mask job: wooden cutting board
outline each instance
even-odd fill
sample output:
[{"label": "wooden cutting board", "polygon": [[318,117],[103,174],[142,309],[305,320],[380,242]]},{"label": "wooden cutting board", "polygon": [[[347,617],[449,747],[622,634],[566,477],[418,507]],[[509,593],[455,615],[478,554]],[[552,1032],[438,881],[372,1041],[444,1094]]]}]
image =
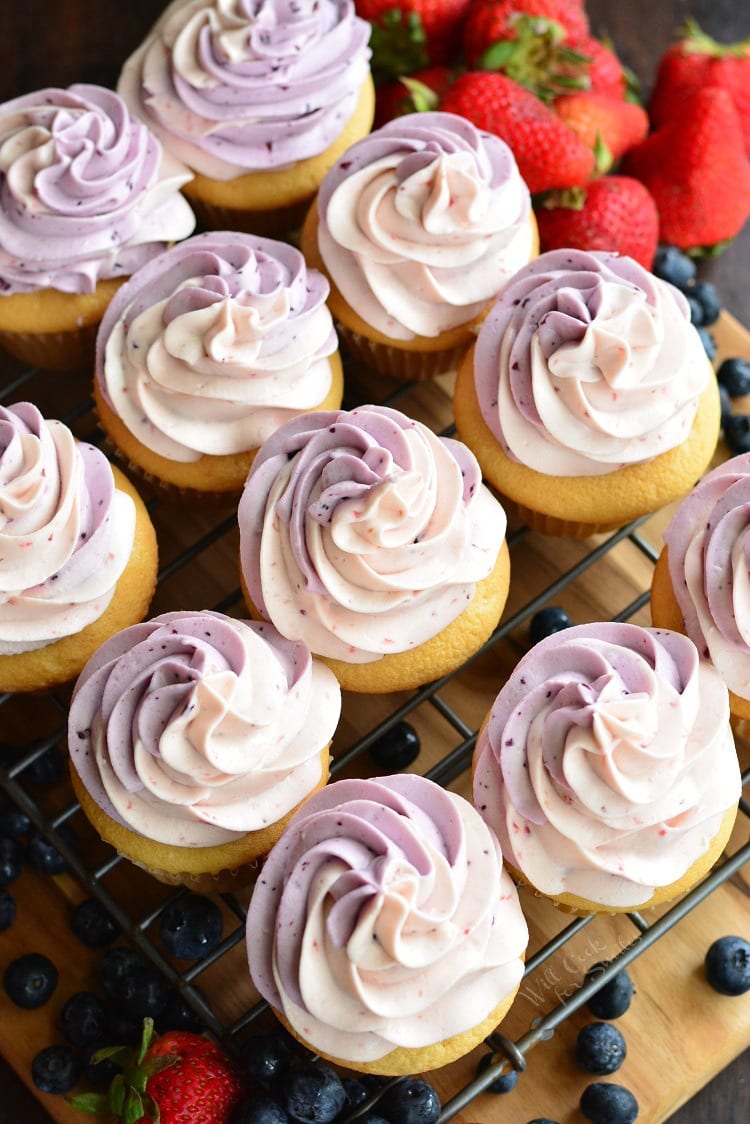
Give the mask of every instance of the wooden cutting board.
[{"label": "wooden cutting board", "polygon": [[[747,864],[636,961],[631,970],[637,993],[629,1012],[618,1023],[627,1039],[628,1057],[620,1072],[611,1078],[633,1089],[641,1105],[640,1121],[659,1124],[750,1043],[750,994],[735,1000],[717,995],[706,985],[701,971],[705,950],[719,935],[750,932],[750,868]],[[53,998],[39,1011],[25,1013],[1,998],[0,1050],[30,1087],[30,1059],[43,1046],[62,1039],[55,1027],[63,1002],[78,989],[96,988],[95,967],[100,955],[81,946],[68,927],[71,906],[85,895],[70,875],[49,879],[26,872],[12,889],[18,905],[17,924],[0,935],[0,968],[28,950],[46,953],[58,967],[61,981]],[[536,597],[564,605],[575,624],[623,614],[650,582],[652,562],[629,540],[602,554],[578,579],[547,597],[548,588],[604,539],[582,544],[525,534],[513,545],[511,594],[504,620],[510,620]],[[577,1030],[592,1018],[583,1010],[566,1020],[552,1038],[529,1051],[527,1070],[512,1093],[500,1097],[484,1093],[454,1118],[464,1124],[519,1124],[542,1115],[563,1123],[583,1120],[576,1104],[589,1079],[574,1067],[573,1052]],[[226,515],[230,529],[161,583],[153,609],[211,607],[237,586],[237,539],[230,512],[174,510],[163,504],[156,515],[164,568]],[[592,921],[526,979],[502,1030],[515,1040],[525,1033],[533,1021],[569,1000],[589,966],[616,954],[638,934],[628,918],[601,917]],[[524,620],[499,643],[456,676],[440,694],[469,730],[475,731],[508,672],[528,645]],[[253,1000],[241,942],[196,980],[226,1024],[241,1016]],[[16,744],[57,729],[63,714],[49,699],[14,699],[2,709],[3,737]],[[412,696],[348,697],[334,747],[338,754]],[[423,701],[408,717],[420,733],[423,750],[414,768],[424,773],[462,740],[440,710]],[[166,890],[124,862],[105,877],[105,884],[136,921],[149,915]],[[440,428],[449,420],[450,379],[411,388],[396,405]],[[571,918],[523,888],[520,894],[532,933],[530,956],[571,922]],[[446,1101],[474,1076],[482,1048],[430,1078]],[[750,336],[726,314],[717,329],[721,355],[742,354],[750,358]],[[60,395],[60,381],[43,375],[22,392],[51,413]],[[87,862],[95,865],[110,853],[92,834],[79,813],[71,819]],[[83,1119],[60,1098],[37,1094],[53,1120],[66,1124]],[[66,783],[41,796],[50,812],[60,811],[71,799]],[[667,514],[660,513],[639,531],[656,550]],[[727,853],[734,853],[750,839],[750,821],[741,814]],[[365,753],[347,771],[377,773]],[[469,795],[468,775],[463,770],[450,787]],[[94,421],[85,413],[76,425],[81,434],[91,435]],[[225,936],[237,929],[237,918],[226,909]],[[68,383],[63,395],[88,393],[84,378],[76,388]],[[631,618],[638,623],[649,623],[647,606]],[[372,399],[383,397],[381,379],[370,388]],[[749,764],[747,746],[740,746],[745,768]]]}]

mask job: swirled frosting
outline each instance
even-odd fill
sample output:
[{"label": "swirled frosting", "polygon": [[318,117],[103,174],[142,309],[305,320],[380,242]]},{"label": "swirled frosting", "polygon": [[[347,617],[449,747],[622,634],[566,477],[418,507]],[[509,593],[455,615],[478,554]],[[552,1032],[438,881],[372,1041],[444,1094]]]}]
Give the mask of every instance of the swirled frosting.
[{"label": "swirled frosting", "polygon": [[126,62],[117,87],[132,110],[147,122],[167,148],[194,170],[213,179],[226,181],[244,173],[280,169],[321,153],[335,141],[355,111],[361,88],[369,75],[369,24],[356,16],[352,0],[175,0],[161,16],[144,42]]},{"label": "swirled frosting", "polygon": [[710,659],[731,691],[743,698],[750,698],[750,454],[743,454],[724,463],[706,475],[680,505],[663,536],[667,546],[671,584],[682,614],[686,632],[703,655]]},{"label": "swirled frosting", "polygon": [[444,113],[419,113],[397,118],[351,147],[326,175],[318,196],[318,246],[327,271],[354,311],[378,332],[398,340],[432,337],[472,320],[531,256],[533,243],[529,195],[509,147],[499,137],[479,131],[464,118]]},{"label": "swirled frosting", "polygon": [[520,271],[494,304],[478,335],[474,367],[477,396],[485,421],[509,457],[543,474],[575,476],[601,474],[650,459],[682,443],[689,434],[702,390],[707,386],[711,371],[698,334],[690,322],[686,299],[678,290],[651,275],[630,258],[608,253],[559,250],[543,254]]},{"label": "swirled frosting", "polygon": [[519,985],[528,933],[513,884],[504,870],[497,840],[466,800],[415,774],[374,779],[338,781],[315,795],[293,820],[270,854],[252,896],[247,919],[247,941],[251,978],[260,992],[316,1050],[355,1063],[381,1058],[397,1047],[421,1048],[479,1025]]},{"label": "swirled frosting", "polygon": [[506,520],[502,508],[482,484],[476,458],[458,441],[438,438],[425,426],[388,407],[364,406],[348,412],[321,412],[302,416],[284,426],[263,444],[249,475],[239,508],[242,572],[254,605],[285,635],[304,640],[315,653],[359,664],[414,647],[436,635],[463,611],[473,596],[475,583],[492,572],[505,534]]},{"label": "swirled frosting", "polygon": [[337,339],[325,301],[329,284],[317,270],[307,270],[301,253],[284,243],[231,232],[199,235],[172,248],[136,273],[117,293],[105,314],[97,344],[97,378],[108,404],[143,445],[174,461],[195,461],[203,454],[224,455],[253,449],[284,422],[324,401],[333,381],[328,357],[337,350]]},{"label": "swirled frosting", "polygon": [[44,287],[71,293],[92,292],[99,280],[127,276],[175,240],[189,236],[195,225],[194,215],[178,189],[191,178],[190,173],[167,154],[140,121],[131,116],[120,96],[99,86],[77,84],[65,89],[48,88],[0,104],[0,294],[31,292]]},{"label": "swirled frosting", "polygon": [[31,402],[0,409],[0,656],[42,648],[66,636],[77,633],[100,617],[109,605],[117,583],[131,556],[135,530],[135,509],[131,497],[116,489],[111,467],[102,453],[91,445],[76,442],[70,430],[60,421],[45,419]]},{"label": "swirled frosting", "polygon": [[537,644],[520,662],[498,696],[477,742],[474,781],[474,804],[497,834],[505,857],[538,889],[549,895],[568,893],[611,907],[636,906],[649,901],[655,889],[676,882],[707,849],[740,792],[739,769],[730,727],[727,688],[688,638],[677,633],[623,624],[601,623],[570,628]]},{"label": "swirled frosting", "polygon": [[234,620],[216,612],[170,612],[124,630],[103,645],[85,667],[76,685],[69,716],[69,745],[73,764],[90,795],[113,820],[155,841],[185,847],[220,845],[277,822],[316,787],[322,776],[321,754],[334,733],[340,710],[340,689],[330,670],[313,660],[303,645],[285,640],[269,625]]}]

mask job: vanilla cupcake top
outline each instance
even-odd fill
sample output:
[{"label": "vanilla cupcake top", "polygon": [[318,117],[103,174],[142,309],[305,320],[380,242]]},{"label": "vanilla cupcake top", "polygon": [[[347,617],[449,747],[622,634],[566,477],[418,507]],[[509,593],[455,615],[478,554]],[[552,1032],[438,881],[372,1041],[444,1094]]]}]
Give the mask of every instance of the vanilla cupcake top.
[{"label": "vanilla cupcake top", "polygon": [[254,449],[285,421],[323,402],[331,388],[332,376],[329,358],[337,349],[337,339],[325,301],[329,284],[318,271],[307,269],[301,253],[285,243],[234,232],[202,234],[173,247],[135,274],[117,293],[105,315],[98,337],[96,375],[104,398],[134,436],[149,449],[174,461],[194,461],[204,454],[225,455]]},{"label": "vanilla cupcake top", "polygon": [[304,645],[285,640],[269,624],[234,620],[214,611],[167,613],[122,631],[105,643],[89,661],[76,684],[69,715],[69,746],[73,764],[92,799],[117,823],[158,842],[187,847],[220,845],[275,823],[319,785],[323,772],[321,756],[335,730],[340,710],[340,688],[329,668],[312,660]]},{"label": "vanilla cupcake top", "polygon": [[178,189],[191,178],[189,171],[164,152],[155,137],[131,114],[119,96],[103,87],[77,84],[65,89],[48,88],[0,104],[0,295],[52,288],[71,293],[91,293],[99,280],[126,276],[160,252],[167,244],[191,234],[195,224],[194,215]]},{"label": "vanilla cupcake top", "polygon": [[639,906],[651,898],[655,889],[675,882],[707,851],[726,813],[740,797],[741,783],[729,718],[727,690],[713,666],[700,659],[694,644],[682,634],[625,624],[605,623],[571,627],[540,642],[522,659],[499,694],[476,744],[473,803],[498,836],[505,857],[534,887],[551,896],[567,893],[610,907]]},{"label": "vanilla cupcake top", "polygon": [[731,691],[743,698],[750,698],[750,573],[748,562],[750,547],[750,454],[742,454],[722,464],[706,475],[680,505],[665,532],[671,584],[682,615],[687,634],[705,657],[710,659]]},{"label": "vanilla cupcake top", "polygon": [[530,197],[510,149],[499,137],[477,130],[468,120],[451,114],[428,112],[399,117],[353,145],[325,176],[318,197],[318,247],[328,273],[353,310],[373,328],[392,339],[409,340],[417,336],[433,337],[475,318],[532,254],[534,235],[530,219]]},{"label": "vanilla cupcake top", "polygon": [[251,978],[261,994],[315,1050],[354,1063],[379,1059],[399,1047],[421,1049],[481,1024],[520,983],[528,932],[513,884],[504,870],[497,840],[466,800],[415,774],[336,782],[316,794],[295,816],[271,852],[254,889],[247,916],[247,944]]},{"label": "vanilla cupcake top", "polygon": [[369,76],[369,24],[356,16],[352,0],[175,0],[163,13],[144,42],[125,63],[117,88],[133,111],[147,122],[167,148],[196,172],[223,182],[245,173],[280,169],[321,153],[335,141],[355,111],[361,88]]},{"label": "vanilla cupcake top", "polygon": [[503,509],[482,484],[477,460],[461,442],[437,437],[427,427],[388,407],[364,406],[348,412],[320,412],[304,415],[275,432],[261,447],[249,475],[238,510],[242,573],[254,605],[285,635],[303,640],[318,654],[355,663],[371,662],[389,653],[408,650],[435,636],[463,611],[474,594],[475,583],[491,573],[504,538],[506,521]]},{"label": "vanilla cupcake top", "polygon": [[0,656],[40,649],[66,636],[77,633],[103,615],[114,595],[116,584],[131,557],[135,531],[135,508],[131,498],[116,488],[112,470],[105,456],[91,445],[79,442],[61,421],[45,419],[31,402],[0,408]]},{"label": "vanilla cupcake top", "polygon": [[568,476],[598,475],[650,459],[682,443],[690,432],[699,399],[712,373],[683,294],[646,271],[632,259],[612,254],[558,249],[542,255],[522,268],[498,299],[481,327],[476,347],[474,373],[477,396],[486,423],[509,458],[544,474]]}]

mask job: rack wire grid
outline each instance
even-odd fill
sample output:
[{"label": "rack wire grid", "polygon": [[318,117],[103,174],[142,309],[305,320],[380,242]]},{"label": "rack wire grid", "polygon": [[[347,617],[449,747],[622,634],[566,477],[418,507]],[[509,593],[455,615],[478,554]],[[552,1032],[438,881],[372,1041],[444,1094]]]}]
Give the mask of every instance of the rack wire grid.
[{"label": "rack wire grid", "polygon": [[[63,856],[82,887],[104,905],[122,927],[125,938],[163,974],[215,1036],[231,1051],[240,1045],[244,1034],[267,1012],[261,1001],[230,1020],[223,1019],[198,981],[244,939],[245,910],[236,894],[220,894],[227,915],[235,925],[212,954],[181,971],[165,956],[148,932],[169,903],[188,891],[163,887],[164,897],[138,917],[104,881],[121,865],[130,865],[108,847],[100,859],[84,853],[61,828],[74,818],[83,824],[85,818],[68,790],[61,806],[51,808],[24,779],[33,764],[53,747],[66,747],[67,691],[54,691],[47,700],[58,716],[55,728],[16,747],[12,753],[6,744],[0,775],[1,786]],[[469,768],[477,732],[445,697],[445,689],[467,666],[506,645],[514,663],[520,654],[517,637],[535,612],[564,594],[599,561],[626,539],[652,565],[658,552],[640,533],[641,519],[591,546],[581,543],[579,558],[504,619],[486,645],[462,669],[403,697],[379,696],[380,714],[347,747],[336,749],[331,776],[355,772],[367,749],[424,705],[433,709],[452,731],[452,747],[424,774],[445,787]],[[491,1061],[444,1102],[438,1124],[445,1124],[473,1102],[494,1080],[511,1069],[526,1070],[529,1051],[545,1041],[620,970],[632,963],[750,860],[749,842],[713,870],[701,883],[651,923],[636,911],[627,914],[632,937],[595,977],[587,980],[539,1017],[515,1041],[497,1031],[484,1040]],[[58,416],[83,439],[102,445],[86,375],[51,374],[28,368],[10,380],[0,392],[0,404],[28,399],[35,402],[46,416]],[[206,506],[187,527],[178,528],[187,536],[159,573],[157,596],[215,545],[236,533],[236,514],[230,507],[224,514]],[[39,697],[0,695],[3,737],[14,725],[38,731]],[[596,918],[592,915],[573,918],[526,962],[524,978],[529,978]],[[381,401],[419,417],[434,390],[424,384],[403,384]],[[163,550],[165,537],[174,547],[174,505],[149,493],[140,483]],[[394,1078],[345,1116],[345,1124],[352,1124],[376,1105],[385,1088],[402,1078]],[[210,607],[224,613],[243,608],[238,586],[219,596]],[[611,618],[622,622],[635,616],[648,603],[648,592],[641,592]],[[528,532],[520,527],[508,535],[512,560]],[[357,386],[353,395],[350,380],[348,394],[360,401],[375,400],[370,387]],[[744,774],[740,810],[750,817],[750,804],[743,791],[750,781],[750,769]],[[206,607],[183,604],[171,593],[160,609]],[[179,505],[177,524],[185,524],[187,505]],[[6,720],[12,707],[21,708],[16,722]],[[81,394],[74,408],[66,408],[75,394]],[[435,412],[428,408],[429,420],[434,424]],[[56,414],[47,404],[58,405]],[[348,702],[359,705],[355,695]]]}]

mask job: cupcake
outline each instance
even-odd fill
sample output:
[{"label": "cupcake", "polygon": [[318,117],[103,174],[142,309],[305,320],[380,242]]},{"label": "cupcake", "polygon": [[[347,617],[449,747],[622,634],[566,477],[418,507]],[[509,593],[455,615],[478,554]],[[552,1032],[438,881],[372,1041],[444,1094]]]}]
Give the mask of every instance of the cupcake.
[{"label": "cupcake", "polygon": [[60,421],[44,419],[34,404],[22,403],[0,410],[0,691],[36,691],[74,679],[97,647],[118,630],[140,620],[146,614],[156,584],[157,550],[155,534],[143,502],[127,479],[92,445],[77,442],[68,428]]},{"label": "cupcake", "polygon": [[498,137],[477,130],[469,121],[451,114],[427,112],[398,117],[355,145],[329,170],[303,228],[302,247],[308,262],[325,270],[331,282],[330,306],[345,340],[356,359],[380,372],[406,379],[422,379],[454,368],[470,343],[490,301],[503,289],[509,278],[537,252],[537,236],[528,192],[509,147]]},{"label": "cupcake", "polygon": [[510,1006],[521,980],[528,933],[512,881],[504,870],[496,838],[466,800],[417,775],[400,775],[369,780],[338,780],[312,798],[293,820],[271,853],[256,884],[247,914],[247,948],[252,981],[292,1034],[319,1055],[362,1072],[390,1075],[408,1074],[442,1066],[468,1052],[494,1030]]},{"label": "cupcake", "polygon": [[475,458],[460,442],[435,436],[427,427],[388,407],[364,406],[354,410],[305,415],[283,426],[262,445],[247,481],[238,512],[243,589],[251,614],[271,621],[283,635],[303,641],[331,666],[344,689],[375,693],[415,687],[455,670],[490,636],[504,607],[509,581],[509,557],[504,538],[506,522],[502,508],[483,485]]},{"label": "cupcake", "polygon": [[44,89],[0,104],[0,345],[24,362],[51,369],[91,366],[96,329],[107,306],[125,277],[162,251],[171,242],[191,234],[196,220],[179,190],[191,174],[162,150],[158,142],[113,92],[94,85],[74,85],[66,89]]},{"label": "cupcake", "polygon": [[575,250],[546,252],[521,270],[501,295],[482,326],[476,345],[461,364],[453,406],[459,435],[475,451],[486,478],[508,499],[512,511],[538,531],[580,538],[619,527],[686,494],[708,465],[718,440],[720,412],[717,384],[683,295],[627,257]]},{"label": "cupcake", "polygon": [[87,664],[76,685],[69,713],[69,742],[73,785],[86,815],[102,837],[123,855],[162,881],[207,889],[222,889],[250,879],[257,861],[273,844],[300,803],[328,780],[329,746],[340,712],[340,692],[332,672],[312,659],[304,645],[283,639],[270,625],[234,620],[217,612],[166,612],[111,638]]},{"label": "cupcake", "polygon": [[196,173],[185,189],[203,224],[214,229],[236,229],[279,238],[298,226],[326,171],[354,141],[370,132],[374,113],[374,91],[369,70],[369,24],[357,16],[351,0],[175,0],[163,13],[144,42],[126,62],[117,87],[134,113],[146,121],[167,148]]},{"label": "cupcake", "polygon": [[499,838],[505,861],[524,881],[562,906],[581,912],[618,912],[658,905],[687,890],[708,872],[729,839],[742,786],[730,725],[727,690],[713,666],[700,659],[693,642],[678,633],[623,624],[603,623],[571,627],[540,642],[521,660],[496,699],[476,743],[474,766],[474,804]]},{"label": "cupcake", "polygon": [[750,454],[742,454],[719,466],[705,476],[678,508],[664,534],[665,545],[655,569],[651,594],[651,615],[656,626],[675,629],[688,635],[704,658],[710,659],[729,689],[730,709],[736,734],[750,730],[745,724],[750,717],[750,611],[747,551],[750,526]]},{"label": "cupcake", "polygon": [[97,341],[95,396],[101,425],[129,462],[140,471],[174,487],[202,493],[240,492],[258,446],[284,422],[312,409],[331,409],[341,405],[343,381],[335,331],[325,301],[329,285],[319,272],[307,269],[301,253],[287,244],[236,233],[222,232],[196,236],[170,249],[135,274],[119,291],[105,315]]}]

